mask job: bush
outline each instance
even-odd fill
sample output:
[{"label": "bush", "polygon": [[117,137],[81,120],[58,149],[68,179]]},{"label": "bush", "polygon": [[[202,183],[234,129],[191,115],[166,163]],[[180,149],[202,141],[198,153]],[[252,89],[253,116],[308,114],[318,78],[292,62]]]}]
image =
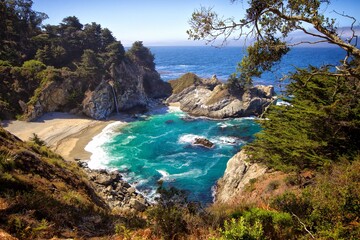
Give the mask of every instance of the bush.
[{"label": "bush", "polygon": [[264,235],[264,232],[261,224],[260,221],[257,221],[253,224],[249,223],[251,222],[246,221],[244,217],[239,217],[241,218],[237,220],[233,218],[229,221],[225,221],[224,226],[224,228],[220,230],[221,238],[222,239],[227,239],[252,240],[263,239]]},{"label": "bush", "polygon": [[280,185],[279,181],[273,180],[275,181],[271,181],[268,185],[266,190],[269,192],[271,192],[277,189]]},{"label": "bush", "polygon": [[[359,220],[360,212],[360,179],[359,175],[360,169],[360,160],[358,155],[357,159],[351,163],[347,163],[333,166],[328,170],[315,178],[316,183],[306,188],[299,197],[292,193],[286,193],[274,199],[271,204],[273,208],[296,215],[297,222],[302,222],[317,238],[326,239],[360,239],[360,224]],[[308,234],[305,230],[303,224],[298,224],[298,229],[304,234]]]},{"label": "bush", "polygon": [[38,145],[39,146],[46,146],[45,140],[44,142],[41,138],[40,140],[39,136],[35,133],[34,132],[32,138],[31,136],[29,140],[34,143]]},{"label": "bush", "polygon": [[179,239],[189,233],[186,221],[183,219],[185,212],[183,208],[179,206],[174,206],[165,208],[162,206],[155,206],[147,211],[148,218],[151,224],[154,229],[154,232],[158,232],[165,239]]}]

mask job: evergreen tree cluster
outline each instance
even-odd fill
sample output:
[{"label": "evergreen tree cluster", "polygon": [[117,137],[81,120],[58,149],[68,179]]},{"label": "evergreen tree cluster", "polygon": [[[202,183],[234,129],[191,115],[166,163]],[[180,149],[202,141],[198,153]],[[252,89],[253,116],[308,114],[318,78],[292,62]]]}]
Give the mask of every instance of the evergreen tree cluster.
[{"label": "evergreen tree cluster", "polygon": [[312,67],[308,69],[299,69],[292,77],[292,82],[288,87],[288,94],[292,97],[286,100],[288,104],[277,106],[272,106],[265,115],[268,120],[259,121],[263,127],[263,131],[257,135],[256,140],[247,147],[254,161],[261,161],[277,169],[288,170],[318,169],[345,158],[351,161],[358,156],[360,143],[360,79],[353,77],[340,77],[328,75],[324,72],[319,75],[315,74],[319,70]]},{"label": "evergreen tree cluster", "polygon": [[110,30],[94,22],[90,24],[83,25],[76,16],[65,17],[59,25],[42,25],[43,20],[47,18],[46,14],[32,10],[32,0],[5,0],[0,2],[0,82],[0,119],[12,118],[24,111],[19,104],[19,100],[25,103],[35,99],[41,90],[41,86],[49,80],[55,80],[62,81],[67,78],[78,79],[78,83],[84,85],[78,93],[74,94],[75,105],[82,100],[81,91],[87,89],[94,90],[101,80],[111,80],[116,78],[116,67],[123,62],[133,62],[143,67],[151,70],[155,70],[154,57],[148,48],[144,47],[141,41],[135,42],[126,54],[123,45],[113,35]]}]

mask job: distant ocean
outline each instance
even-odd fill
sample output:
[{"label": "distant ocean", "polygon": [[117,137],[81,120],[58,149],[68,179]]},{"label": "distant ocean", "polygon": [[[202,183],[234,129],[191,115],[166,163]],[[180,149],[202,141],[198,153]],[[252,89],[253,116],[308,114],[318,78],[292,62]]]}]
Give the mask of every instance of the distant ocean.
[{"label": "distant ocean", "polygon": [[[245,118],[229,120],[212,120],[201,118],[191,118],[181,111],[170,109],[160,109],[122,127],[115,123],[109,126],[88,145],[87,149],[93,153],[90,164],[93,167],[103,167],[119,169],[127,180],[141,192],[152,200],[156,195],[157,183],[161,180],[167,186],[172,186],[189,192],[189,198],[206,204],[212,202],[212,189],[217,180],[223,175],[228,160],[248,142],[253,140],[254,134],[260,130],[259,125],[251,118]],[[243,48],[231,47],[222,48],[204,47],[150,47],[155,56],[156,67],[163,80],[175,79],[188,72],[192,72],[201,77],[210,77],[217,74],[218,79],[225,81],[229,75],[236,71],[236,66],[244,54]],[[317,66],[321,64],[337,64],[339,60],[344,58],[344,52],[334,48],[295,48],[284,58],[282,63],[276,66],[276,70],[272,73],[266,73],[259,79],[255,79],[255,84],[273,84],[278,92],[283,88],[278,81],[283,75],[295,70],[295,66],[300,67],[305,67],[309,65]],[[191,142],[197,137],[204,137],[215,143],[215,148],[209,149],[191,146]]]},{"label": "distant ocean", "polygon": [[[163,80],[167,81],[173,79],[175,79],[188,72],[192,72],[201,77],[208,78],[216,74],[221,81],[226,81],[230,75],[236,71],[237,64],[240,62],[245,52],[244,48],[238,47],[231,47],[217,48],[209,46],[201,47],[150,47],[151,51],[155,56],[156,69],[160,74]],[[309,65],[318,66],[325,64],[338,64],[338,61],[345,58],[345,52],[338,48],[333,47],[329,48],[298,47],[292,49],[282,60],[279,64],[275,65],[274,72],[270,72],[264,73],[262,77],[254,81],[255,84],[273,85],[278,91],[285,88],[278,80],[291,71],[295,71],[295,67],[305,68]]]}]

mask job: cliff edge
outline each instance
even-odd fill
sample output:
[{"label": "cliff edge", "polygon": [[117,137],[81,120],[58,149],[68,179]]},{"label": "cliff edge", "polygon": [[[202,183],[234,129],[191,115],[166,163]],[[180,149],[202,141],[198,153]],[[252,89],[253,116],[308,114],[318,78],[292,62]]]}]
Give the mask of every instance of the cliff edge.
[{"label": "cliff edge", "polygon": [[241,150],[228,161],[226,169],[223,177],[219,179],[216,185],[215,202],[218,203],[230,203],[234,201],[242,195],[245,190],[246,185],[252,181],[262,176],[266,173],[267,169],[266,167],[256,163],[252,163],[248,162],[248,155],[246,155],[245,151]]}]

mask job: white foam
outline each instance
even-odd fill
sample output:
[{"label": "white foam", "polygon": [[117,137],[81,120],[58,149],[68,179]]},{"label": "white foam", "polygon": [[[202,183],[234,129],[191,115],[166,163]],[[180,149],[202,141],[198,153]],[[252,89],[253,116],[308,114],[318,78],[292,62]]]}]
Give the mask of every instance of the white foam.
[{"label": "white foam", "polygon": [[183,113],[183,112],[180,108],[179,106],[168,106],[167,112],[171,113],[176,112]]},{"label": "white foam", "polygon": [[206,138],[203,136],[192,134],[185,134],[179,137],[181,138],[178,139],[178,143],[183,144],[190,144],[188,143],[192,144],[194,143],[196,138]]},{"label": "white foam", "polygon": [[199,169],[194,169],[192,170],[191,170],[187,172],[175,174],[170,175],[170,177],[175,178],[175,179],[178,178],[191,177],[196,178],[201,175],[202,175],[202,171]]},{"label": "white foam", "polygon": [[278,99],[276,103],[277,106],[292,106],[290,103],[280,99]]},{"label": "white foam", "polygon": [[187,172],[180,173],[174,174],[169,174],[167,171],[163,170],[155,170],[158,172],[163,176],[159,179],[165,181],[170,182],[174,181],[179,178],[191,177],[195,178],[202,175],[202,171],[199,169],[194,169]]},{"label": "white foam", "polygon": [[96,169],[105,168],[106,164],[110,161],[109,157],[105,150],[103,149],[102,145],[109,141],[117,132],[115,131],[119,126],[125,124],[122,122],[115,122],[108,125],[103,129],[101,133],[93,137],[93,139],[86,145],[85,150],[91,153],[90,161],[88,163],[89,168],[94,169]]},{"label": "white foam", "polygon": [[233,119],[239,121],[244,120],[257,120],[258,118],[259,117],[251,116],[249,117],[245,117],[237,118]]},{"label": "white foam", "polygon": [[221,128],[233,127],[235,125],[230,123],[225,122],[221,122],[216,124]]},{"label": "white foam", "polygon": [[172,130],[170,131],[164,132],[164,133],[157,136],[147,136],[148,138],[153,139],[157,139],[163,137],[172,133],[174,131]]},{"label": "white foam", "polygon": [[227,136],[221,136],[223,137],[219,137],[219,140],[220,144],[229,145],[234,145],[238,144],[241,140],[235,137]]},{"label": "white foam", "polygon": [[163,176],[159,179],[165,181],[172,181],[175,180],[170,178],[170,176],[169,178],[170,174],[164,170],[155,170]]},{"label": "white foam", "polygon": [[132,140],[136,138],[136,136],[129,136],[124,140],[123,140],[121,144],[124,145],[125,145],[129,144]]}]

